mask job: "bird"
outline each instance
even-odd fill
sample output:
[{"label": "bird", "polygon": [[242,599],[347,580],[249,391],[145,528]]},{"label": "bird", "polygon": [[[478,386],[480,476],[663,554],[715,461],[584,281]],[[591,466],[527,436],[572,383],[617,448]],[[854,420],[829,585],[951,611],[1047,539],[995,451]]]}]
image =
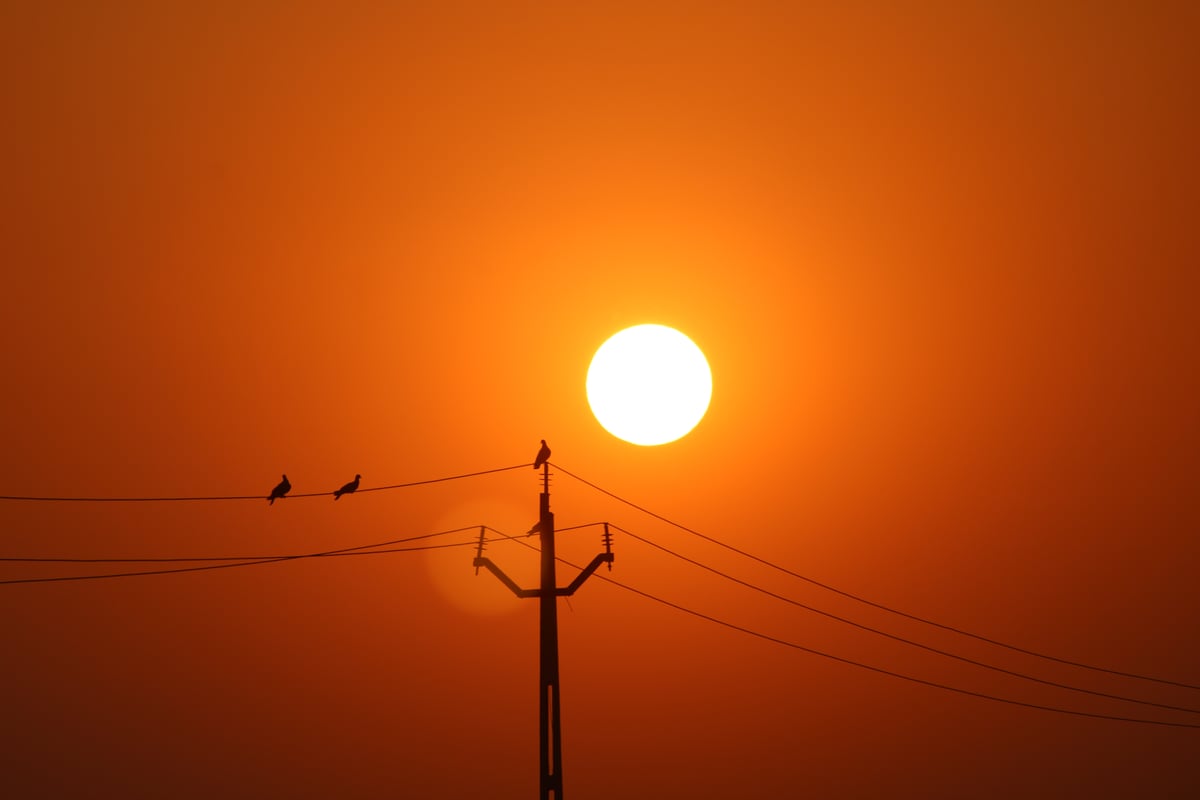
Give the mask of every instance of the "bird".
[{"label": "bird", "polygon": [[286,475],[283,473],[281,482],[272,490],[268,498],[269,504],[273,505],[275,499],[284,497],[290,491],[292,487]]},{"label": "bird", "polygon": [[526,536],[531,536],[535,533],[542,533],[542,521],[540,520],[536,523],[535,523],[527,533]]},{"label": "bird", "polygon": [[354,480],[345,484],[338,490],[333,493],[335,501],[338,499],[344,494],[354,493],[358,488],[361,475],[356,474]]},{"label": "bird", "polygon": [[541,445],[532,468],[537,469],[547,462],[550,456],[551,452],[544,439],[541,440]]}]

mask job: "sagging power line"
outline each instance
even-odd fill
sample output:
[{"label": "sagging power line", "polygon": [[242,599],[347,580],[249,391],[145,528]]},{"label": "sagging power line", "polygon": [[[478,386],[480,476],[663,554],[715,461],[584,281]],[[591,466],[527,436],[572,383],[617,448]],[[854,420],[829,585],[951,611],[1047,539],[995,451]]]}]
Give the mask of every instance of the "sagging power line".
[{"label": "sagging power line", "polygon": [[[805,582],[860,603],[910,620],[1026,655],[1074,667],[1124,677],[1200,691],[1199,685],[1081,662],[1030,649],[904,611],[828,584],[691,528],[621,496],[578,475],[555,463],[554,467],[575,480],[613,499],[676,528],[751,560]],[[191,496],[134,496],[130,497],[40,496],[0,495],[0,500],[47,502],[168,502],[262,500],[260,495]],[[459,480],[521,469],[531,465],[524,463],[510,466],[402,483],[357,489],[357,476],[354,485],[359,493],[386,491]],[[165,574],[169,572],[201,571],[201,567],[167,571],[149,571],[92,576],[78,576],[0,581],[0,586],[9,583],[27,583],[101,579],[111,577],[130,577],[145,574]],[[351,485],[347,484],[337,491],[287,494],[285,499],[337,496]],[[236,566],[248,566],[290,559],[295,556],[240,559],[228,558],[223,560],[250,562]],[[856,622],[841,619],[847,624],[872,630]],[[204,570],[228,567],[208,566]],[[880,634],[903,641],[901,637]]]},{"label": "sagging power line", "polygon": [[[650,593],[619,582],[604,575],[596,575],[600,579],[645,598],[706,621],[770,642],[844,664],[937,689],[997,702],[1060,714],[1122,722],[1200,730],[1200,724],[1145,719],[1074,710],[1006,698],[966,689],[920,678],[822,651],[735,624],[664,599]],[[570,562],[562,561],[570,566]]]},{"label": "sagging power line", "polygon": [[208,562],[199,566],[152,570],[143,570],[108,573],[0,580],[0,585],[11,585],[84,581],[164,575],[219,570],[321,558],[378,555],[472,546],[476,544],[475,539],[459,542],[398,548],[394,545],[469,531],[492,530],[486,526],[473,525],[466,527],[363,545],[318,552],[257,556],[172,557],[148,558],[99,558],[95,559],[44,557],[31,558],[1,557],[0,562],[43,563],[182,563]]},{"label": "sagging power line", "polygon": [[[752,628],[722,619],[611,578],[603,574],[595,574],[597,578],[638,596],[699,619],[764,641],[879,674],[940,690],[994,702],[1064,715],[1136,724],[1200,730],[1200,724],[1149,719],[1084,711],[1029,702],[990,694],[921,678],[823,651],[759,631]],[[516,543],[534,551],[540,549],[521,538],[505,536]],[[560,556],[555,556],[558,562],[574,569],[583,569],[579,565]]]},{"label": "sagging power line", "polygon": [[[250,566],[307,559],[379,555],[463,547],[513,540],[526,544],[521,537],[511,536],[487,525],[474,525],[454,529],[320,552],[272,554],[171,557],[77,558],[53,557],[0,557],[0,563],[52,563],[75,564],[124,563],[204,563],[213,565],[197,568],[133,571],[113,573],[2,580],[0,584],[46,583],[172,574]],[[616,531],[729,581],[786,603],[847,625],[949,658],[989,670],[1064,690],[1153,707],[1196,714],[1200,710],[1109,693],[1049,680],[950,652],[883,631],[805,604],[731,575],[675,551],[621,526],[604,522],[592,522],[558,528],[557,533],[601,526]],[[479,537],[453,543],[405,547],[394,546],[458,533],[477,532]]]},{"label": "sagging power line", "polygon": [[[261,501],[265,499],[294,499],[338,496],[342,493],[348,493],[349,484],[337,490],[291,494],[291,482],[287,480],[287,489],[283,490],[283,481],[270,494],[199,496],[125,496],[121,497],[0,495],[0,501],[105,503],[162,502],[186,502]],[[387,491],[458,480],[521,469],[531,465],[527,463],[442,477],[359,489],[354,483],[356,493]]]},{"label": "sagging power line", "polygon": [[[407,547],[394,546],[425,539],[469,531],[479,531],[484,542],[513,541],[535,550],[541,551],[520,537],[511,535],[486,525],[475,525],[454,529],[320,552],[241,556],[81,559],[0,557],[0,561],[34,563],[170,563],[205,562],[199,566],[169,569],[0,581],[0,585],[104,579],[193,572],[329,557],[375,555],[441,548],[477,546],[478,540]],[[763,633],[752,628],[715,617],[633,586],[621,583],[602,575],[598,577],[635,594],[704,620],[754,637],[868,670],[936,688],[989,700],[1064,714],[1121,721],[1195,729],[1198,725],[1094,713],[1037,704],[988,694],[936,682],[860,662]],[[736,577],[684,555],[624,528],[611,524],[612,529],[729,580],[793,605],[831,618],[840,622],[957,660],[1065,690],[1187,713],[1198,713],[1195,709],[1145,701],[1119,695],[1096,692],[1067,684],[1048,681],[984,662],[934,648],[825,612]],[[810,582],[816,582],[793,571],[681,525],[563,470],[571,477],[662,521],[752,559]],[[1198,688],[1191,685],[1073,662],[1002,644],[1012,650],[1098,671],[1189,688]],[[527,467],[521,465],[359,491],[375,491],[447,481]],[[991,639],[929,621],[932,625],[993,643]],[[609,527],[608,523],[594,522],[560,528],[558,532],[601,525]],[[96,498],[100,500],[152,500],[165,498]],[[864,602],[909,617],[913,616],[870,601]],[[556,556],[557,561],[579,569],[576,565]],[[860,599],[829,586],[834,592]],[[319,493],[308,496],[326,496],[330,493]]]},{"label": "sagging power line", "polygon": [[882,630],[815,607],[741,579],[682,554],[621,527],[612,524],[612,528],[672,556],[741,586],[804,610],[882,637],[941,656],[982,668],[1044,685],[1080,693],[1142,705],[1195,714],[1200,714],[1199,709],[1145,700],[1071,685],[1038,677],[961,655]]},{"label": "sagging power line", "polygon": [[794,578],[857,602],[903,618],[1026,655],[1066,665],[1122,677],[1158,683],[1187,689],[1200,690],[1200,685],[1114,669],[1073,660],[1022,647],[904,611],[833,586],[732,545],[677,522],[612,492],[573,473],[557,464],[553,465],[558,471],[615,500],[687,533]]}]

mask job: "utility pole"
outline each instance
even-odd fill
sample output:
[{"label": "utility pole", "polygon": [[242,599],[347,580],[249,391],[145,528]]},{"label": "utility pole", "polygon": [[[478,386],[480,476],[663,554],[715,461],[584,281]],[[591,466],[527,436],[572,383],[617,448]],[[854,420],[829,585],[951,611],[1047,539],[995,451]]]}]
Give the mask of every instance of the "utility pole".
[{"label": "utility pole", "polygon": [[557,597],[572,595],[601,564],[608,563],[610,569],[614,558],[611,548],[611,536],[606,522],[604,538],[605,552],[597,555],[581,573],[565,588],[558,588],[556,580],[556,567],[554,518],[549,501],[549,463],[543,464],[542,491],[539,504],[539,521],[534,529],[540,536],[541,556],[540,589],[522,589],[488,558],[482,556],[485,535],[482,529],[474,567],[486,567],[519,598],[540,597],[540,671],[539,684],[540,772],[540,800],[563,800],[563,789],[561,741],[561,707],[559,675],[557,625]]}]

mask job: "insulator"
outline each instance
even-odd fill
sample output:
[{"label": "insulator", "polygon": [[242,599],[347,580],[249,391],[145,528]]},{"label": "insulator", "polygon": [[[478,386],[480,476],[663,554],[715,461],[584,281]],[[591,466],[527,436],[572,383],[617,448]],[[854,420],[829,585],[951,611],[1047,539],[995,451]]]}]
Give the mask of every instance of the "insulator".
[{"label": "insulator", "polygon": [[[477,546],[476,560],[482,557],[482,553],[485,548],[486,544],[485,536],[486,530],[484,526],[480,526],[479,540]],[[475,575],[479,575],[479,566],[475,565]]]},{"label": "insulator", "polygon": [[483,551],[486,547],[485,530],[482,526],[481,528],[477,548],[477,557],[481,556]]}]

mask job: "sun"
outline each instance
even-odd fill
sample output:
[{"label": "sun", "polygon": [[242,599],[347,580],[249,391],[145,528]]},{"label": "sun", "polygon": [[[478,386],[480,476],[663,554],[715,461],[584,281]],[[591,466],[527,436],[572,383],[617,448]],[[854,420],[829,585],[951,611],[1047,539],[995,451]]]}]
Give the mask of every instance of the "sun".
[{"label": "sun", "polygon": [[700,422],[709,407],[712,391],[712,374],[704,354],[694,342],[678,330],[658,324],[641,324],[618,332],[602,344],[591,361],[586,382],[588,401],[597,420],[611,434],[630,443],[646,446],[666,444],[685,436]]}]

